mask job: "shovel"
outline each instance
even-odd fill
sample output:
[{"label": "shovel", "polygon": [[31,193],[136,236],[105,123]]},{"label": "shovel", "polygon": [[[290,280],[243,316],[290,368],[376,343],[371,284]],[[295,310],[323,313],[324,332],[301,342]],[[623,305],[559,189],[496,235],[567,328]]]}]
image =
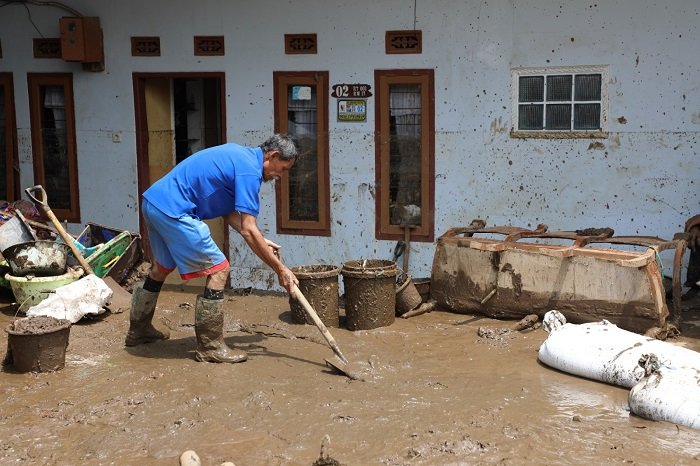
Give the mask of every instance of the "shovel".
[{"label": "shovel", "polygon": [[[73,240],[65,230],[52,211],[47,202],[47,195],[44,189],[41,185],[37,185],[30,188],[26,188],[25,192],[38,208],[47,216],[54,226],[54,227],[63,240],[70,248],[73,254],[81,266],[84,270],[86,274],[94,274],[92,269],[75,245]],[[35,195],[35,193],[40,193],[41,200],[38,199]]]},{"label": "shovel", "polygon": [[347,367],[349,363],[345,356],[343,354],[332,336],[311,305],[296,285],[293,285],[290,293],[292,297],[298,300],[319,330],[340,361],[336,361],[325,359],[327,364],[352,379],[358,379],[358,376],[352,374]]}]

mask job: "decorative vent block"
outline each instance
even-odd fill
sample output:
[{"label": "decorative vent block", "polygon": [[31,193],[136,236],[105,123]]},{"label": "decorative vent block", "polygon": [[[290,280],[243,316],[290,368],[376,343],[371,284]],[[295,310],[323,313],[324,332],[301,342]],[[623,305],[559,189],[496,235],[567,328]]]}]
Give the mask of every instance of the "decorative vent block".
[{"label": "decorative vent block", "polygon": [[194,36],[194,56],[225,56],[224,40],[224,36]]},{"label": "decorative vent block", "polygon": [[132,56],[139,56],[152,57],[161,55],[160,37],[154,36],[156,37],[131,37],[131,52]]},{"label": "decorative vent block", "polygon": [[285,54],[317,54],[317,35],[313,33],[309,34],[285,34],[284,38],[285,40]]},{"label": "decorative vent block", "polygon": [[33,41],[33,52],[34,58],[61,58],[61,45],[60,38],[35,38]]},{"label": "decorative vent block", "polygon": [[418,54],[422,53],[422,31],[418,30],[408,30],[404,31],[387,31],[385,40],[386,42],[386,54]]}]

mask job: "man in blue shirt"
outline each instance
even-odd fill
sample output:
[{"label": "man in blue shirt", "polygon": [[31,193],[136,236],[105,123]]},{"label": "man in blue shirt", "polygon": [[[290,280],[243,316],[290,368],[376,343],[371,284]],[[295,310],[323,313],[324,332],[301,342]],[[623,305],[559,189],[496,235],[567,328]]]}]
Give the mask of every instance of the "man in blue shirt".
[{"label": "man in blue shirt", "polygon": [[289,292],[298,282],[295,276],[281,261],[276,253],[278,245],[264,238],[255,223],[260,209],[259,192],[262,182],[278,178],[293,167],[298,155],[297,148],[290,136],[275,134],[259,147],[253,148],[230,143],[205,149],[192,155],[180,163],[143,193],[142,212],[152,250],[153,263],[143,286],[134,289],[130,315],[130,327],[124,345],[131,346],[167,339],[169,334],[156,329],[152,324],[158,295],[167,276],[176,268],[184,280],[203,276],[207,276],[204,294],[197,296],[195,310],[195,330],[197,341],[195,359],[199,361],[236,363],[247,360],[246,352],[228,347],[223,338],[223,299],[230,268],[229,262],[213,240],[208,227],[202,220],[223,217],[227,224],[239,233],[254,253],[277,273],[279,284]]}]

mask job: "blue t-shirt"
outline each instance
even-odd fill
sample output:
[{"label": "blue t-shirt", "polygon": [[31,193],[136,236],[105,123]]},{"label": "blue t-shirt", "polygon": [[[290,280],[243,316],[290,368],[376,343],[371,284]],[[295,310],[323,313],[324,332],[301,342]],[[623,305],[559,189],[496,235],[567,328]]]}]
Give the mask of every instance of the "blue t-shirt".
[{"label": "blue t-shirt", "polygon": [[239,211],[257,217],[260,209],[259,192],[262,182],[263,153],[261,148],[244,147],[234,143],[229,143],[202,150],[186,158],[144,192],[143,196],[165,214],[175,218],[185,215],[190,215],[203,220],[219,217],[234,211]]}]

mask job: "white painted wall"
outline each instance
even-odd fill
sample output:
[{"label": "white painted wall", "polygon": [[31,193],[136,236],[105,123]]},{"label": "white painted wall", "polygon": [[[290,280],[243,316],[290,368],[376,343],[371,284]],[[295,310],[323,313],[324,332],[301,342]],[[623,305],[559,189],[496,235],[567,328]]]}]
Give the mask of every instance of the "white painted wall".
[{"label": "white painted wall", "polygon": [[[569,0],[490,1],[418,0],[414,25],[424,33],[422,55],[385,55],[384,31],[414,28],[413,0],[321,2],[311,0],[235,2],[221,0],[67,1],[84,15],[100,17],[105,37],[106,71],[101,73],[83,72],[79,64],[33,59],[31,39],[38,36],[23,5],[10,4],[0,8],[0,37],[3,53],[0,70],[14,72],[14,77],[23,188],[33,184],[26,72],[72,71],[74,75],[82,218],[87,221],[138,231],[132,71],[222,71],[226,73],[227,139],[257,146],[273,129],[272,71],[329,70],[331,84],[345,82],[373,83],[374,69],[435,68],[436,118],[436,235],[480,216],[491,225],[533,226],[545,222],[553,229],[612,226],[617,234],[673,236],[690,216],[700,212],[700,164],[697,159],[700,124],[700,53],[700,4],[695,0],[584,2]],[[276,235],[273,186],[264,186],[260,228],[281,245],[288,265],[335,263],[361,258],[391,258],[395,242],[374,240],[374,98],[370,98],[366,123],[335,123],[335,99],[330,98],[331,198],[332,236],[328,238]],[[609,137],[600,148],[590,148],[591,140],[525,140],[509,138],[511,107],[510,70],[514,67],[569,66],[573,65],[610,65]],[[232,246],[233,285],[276,289],[274,277],[234,234]],[[317,33],[320,52],[315,55],[284,55],[283,33]],[[45,37],[58,37],[58,17],[69,15],[60,9],[27,4],[33,22]],[[193,57],[192,35],[225,35],[226,57]],[[160,35],[163,56],[156,58],[130,57],[130,36]],[[434,248],[433,243],[413,243],[410,271],[416,276],[429,276]],[[114,132],[122,135],[122,143],[111,142]]]}]

